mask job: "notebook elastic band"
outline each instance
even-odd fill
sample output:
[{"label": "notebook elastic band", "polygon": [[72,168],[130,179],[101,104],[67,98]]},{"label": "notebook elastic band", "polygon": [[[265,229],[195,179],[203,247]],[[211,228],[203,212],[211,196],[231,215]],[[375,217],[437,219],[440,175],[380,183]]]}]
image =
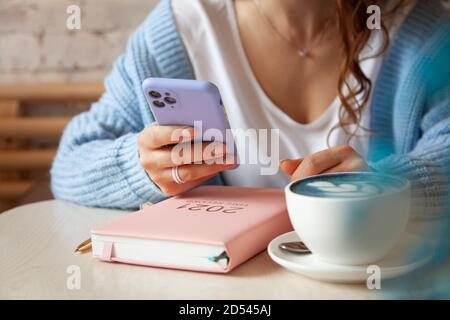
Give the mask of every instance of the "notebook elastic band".
[{"label": "notebook elastic band", "polygon": [[104,261],[112,261],[113,246],[113,242],[109,241],[105,241],[103,244],[103,248],[102,255],[100,259]]}]

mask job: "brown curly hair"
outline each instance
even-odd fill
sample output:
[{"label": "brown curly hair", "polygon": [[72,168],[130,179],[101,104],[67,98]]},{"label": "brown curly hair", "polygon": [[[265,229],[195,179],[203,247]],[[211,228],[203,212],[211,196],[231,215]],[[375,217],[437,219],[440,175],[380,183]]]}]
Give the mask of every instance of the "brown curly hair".
[{"label": "brown curly hair", "polygon": [[[371,13],[367,13],[369,5],[378,5],[382,11],[381,28],[385,41],[381,50],[375,56],[384,54],[389,46],[389,32],[386,26],[387,21],[403,6],[405,0],[397,0],[394,5],[389,6],[393,0],[336,0],[336,19],[338,26],[344,53],[344,60],[341,66],[338,84],[338,94],[341,104],[338,127],[342,128],[349,136],[349,140],[355,136],[355,129],[351,133],[347,126],[354,124],[360,127],[360,119],[363,108],[367,105],[370,93],[372,89],[372,82],[364,73],[360,65],[360,54],[368,41],[372,31],[366,26]],[[349,77],[353,77],[356,81],[356,86],[350,86],[348,82]],[[361,101],[356,98],[361,94]]]}]

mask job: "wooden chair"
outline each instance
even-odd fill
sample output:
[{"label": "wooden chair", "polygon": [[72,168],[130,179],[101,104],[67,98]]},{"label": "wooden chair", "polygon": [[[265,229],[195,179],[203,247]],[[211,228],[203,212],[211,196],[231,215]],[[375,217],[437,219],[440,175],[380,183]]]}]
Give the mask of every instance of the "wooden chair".
[{"label": "wooden chair", "polygon": [[[31,190],[36,183],[31,173],[36,172],[47,173],[55,155],[57,143],[44,147],[37,147],[36,141],[47,140],[58,141],[63,129],[70,119],[70,116],[24,116],[22,110],[25,104],[30,108],[35,104],[56,104],[64,106],[70,103],[89,103],[97,100],[104,90],[102,84],[49,84],[27,85],[0,85],[0,212],[17,205],[18,201]],[[65,112],[58,112],[59,115]]]}]

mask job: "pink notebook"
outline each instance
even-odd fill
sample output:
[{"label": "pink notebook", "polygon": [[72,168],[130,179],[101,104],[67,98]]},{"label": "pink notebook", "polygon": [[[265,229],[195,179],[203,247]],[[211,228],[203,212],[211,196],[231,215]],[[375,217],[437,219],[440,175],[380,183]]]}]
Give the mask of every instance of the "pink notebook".
[{"label": "pink notebook", "polygon": [[112,221],[101,227],[92,230],[93,255],[101,260],[143,265],[200,271],[226,273],[266,248],[269,242],[278,235],[293,230],[287,214],[283,190],[277,189],[265,189],[219,186],[203,186]]}]

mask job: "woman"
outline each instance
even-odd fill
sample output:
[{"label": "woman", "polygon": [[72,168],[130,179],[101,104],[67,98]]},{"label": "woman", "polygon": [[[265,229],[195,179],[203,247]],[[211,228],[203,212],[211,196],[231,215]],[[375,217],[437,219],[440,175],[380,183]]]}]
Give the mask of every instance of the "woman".
[{"label": "woman", "polygon": [[[225,184],[246,186],[281,187],[291,179],[329,172],[377,170],[406,176],[411,180],[418,199],[423,199],[420,214],[429,216],[445,205],[449,178],[447,172],[450,162],[450,71],[447,59],[450,55],[450,27],[448,15],[438,1],[298,0],[163,0],[129,40],[126,53],[118,59],[106,81],[106,92],[91,110],[76,117],[66,129],[51,171],[53,191],[56,197],[94,206],[133,208],[144,202],[155,202],[206,182],[219,183],[218,175]],[[171,158],[172,132],[181,128],[156,125],[141,90],[141,82],[148,77],[186,78],[210,80],[220,88],[232,127],[246,129],[279,129],[279,150],[281,158],[279,175],[262,176],[257,173],[258,166],[243,164],[231,171],[233,164],[211,164],[173,163]],[[381,30],[368,29],[368,5],[377,4],[382,12]],[[176,165],[180,179],[173,179],[173,169]],[[186,127],[185,136],[192,136],[192,130]]]}]

